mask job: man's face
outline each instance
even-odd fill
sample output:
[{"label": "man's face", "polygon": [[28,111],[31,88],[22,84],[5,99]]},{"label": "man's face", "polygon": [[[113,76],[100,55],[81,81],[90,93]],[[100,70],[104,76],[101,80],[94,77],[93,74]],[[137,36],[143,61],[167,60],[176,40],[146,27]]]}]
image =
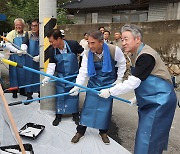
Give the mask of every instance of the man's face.
[{"label": "man's face", "polygon": [[103,27],[99,29],[101,32],[102,33],[104,33],[105,29]]},{"label": "man's face", "polygon": [[59,41],[63,39],[59,38],[57,40],[53,38],[55,37],[51,36],[50,38],[49,36],[49,41],[50,45],[51,45],[55,48],[59,48],[60,44],[61,41]]},{"label": "man's face", "polygon": [[134,37],[130,31],[126,31],[122,33],[122,38],[121,36],[122,40],[122,45],[125,52],[131,52],[132,53],[136,51],[139,46],[140,40],[140,38],[139,37],[135,38]]},{"label": "man's face", "polygon": [[109,39],[109,32],[104,32],[104,39],[107,40]]},{"label": "man's face", "polygon": [[115,32],[114,35],[115,40],[117,40],[121,38],[121,34],[119,32]]},{"label": "man's face", "polygon": [[24,26],[22,22],[17,20],[15,24],[15,31],[16,29],[17,33],[21,33],[19,34],[23,33]]},{"label": "man's face", "polygon": [[92,52],[95,53],[101,54],[102,53],[102,49],[103,41],[97,41],[99,40],[92,38],[94,37],[88,36],[88,45]]},{"label": "man's face", "polygon": [[35,34],[39,33],[39,24],[36,22],[32,22],[31,27],[31,28],[32,33],[36,33]]}]

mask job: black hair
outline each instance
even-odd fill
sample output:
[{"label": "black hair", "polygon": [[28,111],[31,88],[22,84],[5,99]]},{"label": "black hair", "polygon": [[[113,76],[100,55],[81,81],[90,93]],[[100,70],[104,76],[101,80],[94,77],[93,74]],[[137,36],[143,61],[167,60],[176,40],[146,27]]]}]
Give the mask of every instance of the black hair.
[{"label": "black hair", "polygon": [[47,35],[48,38],[52,36],[56,41],[59,37],[62,39],[64,37],[59,29],[53,29],[49,31]]}]

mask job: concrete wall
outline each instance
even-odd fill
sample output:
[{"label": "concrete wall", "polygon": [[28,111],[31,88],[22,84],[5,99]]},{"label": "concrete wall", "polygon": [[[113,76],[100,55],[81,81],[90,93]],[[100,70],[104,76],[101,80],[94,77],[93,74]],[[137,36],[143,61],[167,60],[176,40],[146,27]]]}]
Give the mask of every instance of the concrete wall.
[{"label": "concrete wall", "polygon": [[[176,76],[180,76],[180,24],[180,20],[169,20],[167,21],[146,22],[139,23],[135,23],[133,24],[137,24],[143,29],[144,33],[144,42],[149,45],[153,48],[158,51],[168,66],[173,68],[173,70],[170,69],[172,74]],[[120,28],[125,24],[123,23],[110,23],[104,24],[106,23],[102,24],[89,24],[83,25],[85,24],[79,25],[63,25],[59,26],[60,28],[65,30],[65,33],[66,39],[73,39],[79,41],[83,38],[84,31],[85,32],[86,32],[90,30],[97,30],[99,26],[103,26],[108,30],[111,32],[111,40],[113,40],[113,35],[115,31],[120,31]],[[178,82],[180,82],[180,80],[178,77]]]}]

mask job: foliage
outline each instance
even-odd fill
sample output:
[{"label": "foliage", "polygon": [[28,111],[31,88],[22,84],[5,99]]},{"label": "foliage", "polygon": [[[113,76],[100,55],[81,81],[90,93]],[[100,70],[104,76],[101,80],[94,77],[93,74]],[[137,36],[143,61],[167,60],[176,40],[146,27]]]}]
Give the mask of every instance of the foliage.
[{"label": "foliage", "polygon": [[[0,13],[4,14],[7,16],[7,20],[2,22],[1,20],[0,23],[0,34],[2,34],[2,32],[7,32],[13,29],[14,27],[13,23],[14,19],[19,17],[24,19],[27,23],[29,23],[34,19],[39,17],[39,0],[29,0],[31,1],[23,0],[0,0]],[[61,8],[57,8],[57,24],[72,24],[73,22],[74,21],[67,18],[67,13],[66,9]],[[58,6],[59,6],[64,3],[69,2],[69,0],[57,0],[57,2]]]},{"label": "foliage", "polygon": [[67,14],[67,10],[63,8],[58,8],[57,11],[57,23],[58,25],[65,24],[72,24],[75,22],[71,19],[68,19]]}]

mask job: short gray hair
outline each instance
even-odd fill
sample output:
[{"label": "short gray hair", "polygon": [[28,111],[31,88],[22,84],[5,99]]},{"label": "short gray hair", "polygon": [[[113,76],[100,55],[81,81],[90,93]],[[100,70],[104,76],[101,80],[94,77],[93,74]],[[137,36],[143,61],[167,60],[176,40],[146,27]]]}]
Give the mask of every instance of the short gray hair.
[{"label": "short gray hair", "polygon": [[140,27],[136,25],[132,24],[125,24],[121,29],[121,33],[122,33],[126,31],[127,31],[131,32],[134,37],[135,38],[140,37],[141,42],[142,41],[143,35],[143,33]]},{"label": "short gray hair", "polygon": [[89,37],[90,36],[93,38],[98,40],[99,41],[103,41],[104,40],[104,36],[101,31],[97,30],[99,31],[92,31],[87,33]]},{"label": "short gray hair", "polygon": [[14,25],[17,21],[21,21],[24,26],[25,24],[25,23],[24,19],[20,18],[16,18],[14,21]]}]

